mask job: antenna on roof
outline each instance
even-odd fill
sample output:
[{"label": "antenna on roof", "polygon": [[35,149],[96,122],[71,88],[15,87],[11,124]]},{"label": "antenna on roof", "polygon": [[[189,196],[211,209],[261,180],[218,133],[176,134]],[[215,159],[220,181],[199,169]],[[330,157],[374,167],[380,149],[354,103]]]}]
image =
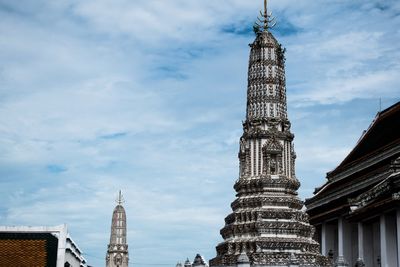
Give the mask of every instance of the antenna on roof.
[{"label": "antenna on roof", "polygon": [[380,96],[379,101],[379,112],[383,111],[382,110],[382,100]]}]

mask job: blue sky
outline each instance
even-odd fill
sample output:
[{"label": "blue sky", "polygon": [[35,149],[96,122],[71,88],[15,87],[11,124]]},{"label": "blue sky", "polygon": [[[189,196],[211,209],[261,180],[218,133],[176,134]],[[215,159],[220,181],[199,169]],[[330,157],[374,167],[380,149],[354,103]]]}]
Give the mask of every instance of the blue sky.
[{"label": "blue sky", "polygon": [[[233,184],[238,174],[238,141],[241,134],[241,122],[245,116],[248,45],[255,38],[250,29],[264,1],[224,0],[168,0],[0,1],[0,223],[4,225],[58,225],[67,222],[71,234],[92,266],[103,266],[110,230],[111,216],[118,190],[123,189],[128,220],[128,237],[131,261],[136,266],[163,264],[174,266],[177,262],[200,253],[209,259],[215,256],[215,247],[221,240],[219,233],[234,197]],[[286,64],[289,116],[296,136],[294,142],[297,155],[297,175],[303,185],[299,191],[302,199],[312,196],[313,189],[324,182],[325,173],[337,166],[371,122],[379,108],[379,97],[384,108],[400,100],[400,2],[393,0],[378,1],[344,0],[317,1],[305,0],[299,1],[271,1],[270,7],[279,22],[273,33],[287,49]]]}]

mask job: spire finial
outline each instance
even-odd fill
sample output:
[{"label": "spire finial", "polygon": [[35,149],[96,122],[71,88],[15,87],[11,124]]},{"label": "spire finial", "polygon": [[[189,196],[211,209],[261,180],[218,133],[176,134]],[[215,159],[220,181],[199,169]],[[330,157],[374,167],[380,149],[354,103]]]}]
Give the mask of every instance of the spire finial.
[{"label": "spire finial", "polygon": [[268,15],[268,4],[267,0],[264,0],[264,29],[267,30],[268,28],[268,21],[269,23],[268,18],[269,20]]},{"label": "spire finial", "polygon": [[123,196],[121,192],[121,190],[119,190],[119,193],[117,201],[116,201],[118,205],[121,205],[125,202]]},{"label": "spire finial", "polygon": [[267,9],[267,0],[264,0],[264,29],[267,30],[268,28],[268,23],[269,21]]},{"label": "spire finial", "polygon": [[258,17],[259,24],[257,21],[254,26],[254,31],[257,33],[265,31],[268,31],[269,28],[273,28],[276,24],[276,21],[274,17],[272,17],[272,13],[271,11],[268,15],[268,1],[266,0],[264,0],[264,12],[260,12],[261,17],[262,18]]},{"label": "spire finial", "polygon": [[264,0],[264,16],[268,15],[267,14],[267,0]]}]

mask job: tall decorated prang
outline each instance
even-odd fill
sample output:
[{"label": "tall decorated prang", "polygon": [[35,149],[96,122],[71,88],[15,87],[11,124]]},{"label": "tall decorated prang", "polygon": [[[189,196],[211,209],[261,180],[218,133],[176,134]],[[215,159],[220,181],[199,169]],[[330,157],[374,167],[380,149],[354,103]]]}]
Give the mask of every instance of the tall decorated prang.
[{"label": "tall decorated prang", "polygon": [[111,227],[110,242],[108,246],[106,258],[106,267],[128,267],[129,258],[127,240],[127,236],[126,213],[124,208],[122,205],[124,201],[122,195],[120,190],[117,201],[117,205],[114,209],[112,219]]},{"label": "tall decorated prang", "polygon": [[287,112],[285,69],[285,51],[272,34],[269,29],[275,25],[272,14],[267,12],[267,2],[264,0],[264,11],[254,26],[255,40],[251,45],[248,72],[247,105],[246,119],[243,124],[243,134],[241,138],[238,156],[240,165],[239,178],[235,183],[234,187],[237,197],[231,205],[233,212],[225,218],[225,225],[220,232],[224,240],[216,246],[217,256],[210,261],[210,266],[327,266],[328,260],[319,253],[319,244],[313,239],[314,229],[309,223],[307,214],[302,209],[303,203],[298,197],[297,191],[300,185],[295,173],[295,162],[296,156],[292,142],[294,138]]}]

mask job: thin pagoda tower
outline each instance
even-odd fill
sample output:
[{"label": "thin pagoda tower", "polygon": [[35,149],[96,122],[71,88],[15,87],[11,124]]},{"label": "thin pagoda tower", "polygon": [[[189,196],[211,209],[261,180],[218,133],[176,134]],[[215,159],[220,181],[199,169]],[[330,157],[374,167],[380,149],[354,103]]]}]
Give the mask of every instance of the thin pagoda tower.
[{"label": "thin pagoda tower", "polygon": [[319,244],[313,239],[314,229],[309,223],[307,214],[302,210],[303,202],[298,198],[297,190],[301,186],[295,174],[295,162],[296,156],[292,142],[294,138],[288,118],[287,111],[285,76],[285,63],[284,50],[269,30],[275,25],[274,18],[267,11],[267,4],[264,0],[264,11],[254,27],[256,35],[255,41],[251,44],[248,72],[247,107],[246,118],[243,124],[243,134],[240,139],[239,158],[239,178],[235,183],[236,199],[231,205],[233,212],[225,218],[225,225],[220,232],[224,240],[216,247],[217,256],[209,262],[211,266],[327,266],[327,259],[319,254]]},{"label": "thin pagoda tower", "polygon": [[117,201],[117,204],[113,211],[111,227],[110,242],[108,246],[106,258],[106,267],[128,267],[129,257],[127,239],[126,211],[122,205],[124,201],[120,190]]}]

